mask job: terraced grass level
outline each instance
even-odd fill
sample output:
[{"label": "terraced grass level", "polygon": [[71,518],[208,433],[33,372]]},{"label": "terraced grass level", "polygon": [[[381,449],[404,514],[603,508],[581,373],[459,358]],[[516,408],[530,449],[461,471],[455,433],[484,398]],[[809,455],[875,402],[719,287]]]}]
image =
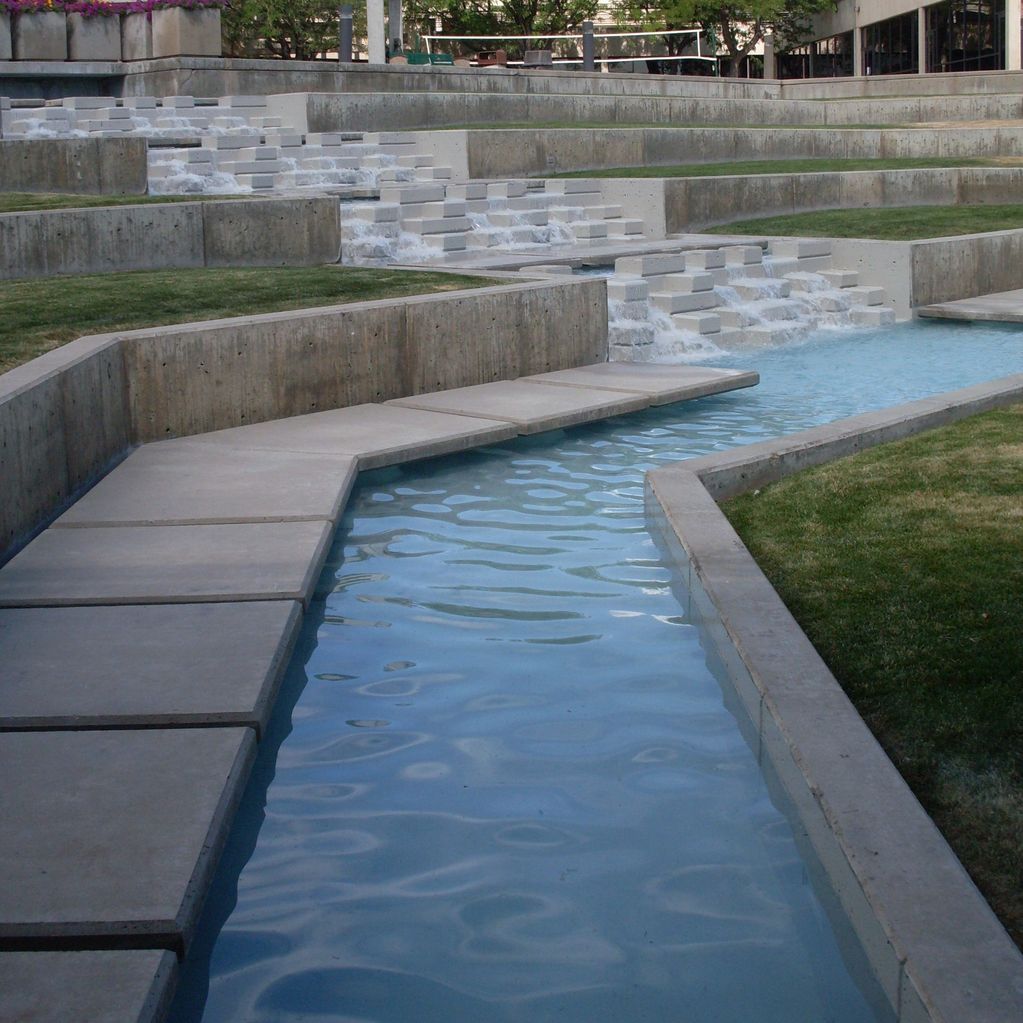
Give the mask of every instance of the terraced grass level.
[{"label": "terraced grass level", "polygon": [[1023,518],[1020,514],[1020,461],[1023,450],[1023,406],[1012,406],[803,472],[722,505],[734,527],[1016,940],[1023,946],[1023,636],[1019,626],[1019,597],[1023,590]]},{"label": "terraced grass level", "polygon": [[482,277],[447,273],[332,266],[301,268],[191,269],[151,272],[135,272],[0,282],[0,373],[81,336],[162,325],[473,288],[500,282]]},{"label": "terraced grass level", "polygon": [[861,158],[829,159],[805,158],[782,160],[752,160],[709,163],[694,163],[666,166],[623,167],[544,175],[558,178],[656,178],[729,176],[899,170],[941,168],[1023,166],[1023,158],[969,158],[923,157],[919,158]]},{"label": "terraced grass level", "polygon": [[763,218],[745,219],[704,229],[708,233],[735,235],[766,235],[896,240],[911,240],[990,232],[1023,228],[1023,204],[987,205],[927,206],[880,208],[835,209]]}]

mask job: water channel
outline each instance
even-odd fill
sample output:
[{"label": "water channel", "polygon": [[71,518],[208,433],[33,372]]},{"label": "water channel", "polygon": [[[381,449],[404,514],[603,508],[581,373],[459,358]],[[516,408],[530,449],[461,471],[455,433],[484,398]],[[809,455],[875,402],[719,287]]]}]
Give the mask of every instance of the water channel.
[{"label": "water channel", "polygon": [[759,369],[760,387],[361,476],[310,612],[172,1010],[174,1023],[278,1023],[301,1020],[400,1023],[668,1023],[866,1023],[890,1018],[825,909],[828,901],[800,857],[789,820],[774,802],[693,626],[680,610],[671,566],[663,560],[645,521],[643,473],[658,466],[1023,370],[1023,329],[912,324],[881,331],[821,331],[806,343],[727,356],[715,364]]}]

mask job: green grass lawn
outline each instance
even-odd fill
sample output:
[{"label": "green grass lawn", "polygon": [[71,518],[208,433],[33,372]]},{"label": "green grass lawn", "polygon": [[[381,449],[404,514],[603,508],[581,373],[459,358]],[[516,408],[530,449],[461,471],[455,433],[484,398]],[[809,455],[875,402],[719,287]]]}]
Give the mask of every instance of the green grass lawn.
[{"label": "green grass lawn", "polygon": [[456,274],[353,267],[321,266],[305,268],[201,269],[124,273],[0,282],[0,373],[83,335],[216,318],[479,287],[501,282]]},{"label": "green grass lawn", "polygon": [[978,158],[935,158],[852,159],[822,159],[804,158],[784,160],[755,160],[664,166],[625,167],[553,174],[547,177],[582,178],[654,178],[776,174],[793,174],[833,172],[900,170],[904,169],[1005,166],[1007,161]]},{"label": "green grass lawn", "polygon": [[0,213],[41,211],[76,208],[88,208],[148,204],[155,204],[252,198],[252,194],[238,195],[182,195],[166,196],[132,195],[111,196],[99,195],[77,195],[58,193],[22,193],[0,192]]},{"label": "green grass lawn", "polygon": [[839,209],[755,219],[746,219],[704,229],[705,233],[828,237],[896,240],[911,240],[1023,228],[1023,204],[999,205],[923,206],[880,209]]},{"label": "green grass lawn", "polygon": [[1014,406],[816,468],[725,503],[723,509],[771,581],[1016,940],[1023,946],[1023,630],[1020,626],[1023,586],[1023,406]]}]

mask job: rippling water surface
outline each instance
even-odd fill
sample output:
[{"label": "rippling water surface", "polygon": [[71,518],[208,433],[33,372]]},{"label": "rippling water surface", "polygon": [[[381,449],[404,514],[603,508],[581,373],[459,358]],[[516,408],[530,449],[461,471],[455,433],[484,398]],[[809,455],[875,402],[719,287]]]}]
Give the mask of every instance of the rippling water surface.
[{"label": "rippling water surface", "polygon": [[644,519],[643,473],[652,467],[1023,369],[1023,334],[1015,330],[910,326],[887,332],[824,334],[810,344],[730,360],[762,371],[759,388],[362,477],[312,609],[173,1010],[176,1022],[317,1020],[401,1023],[670,1023],[786,1023],[883,1020],[851,978],[783,815],[776,808],[705,659],[696,629],[685,619]]}]

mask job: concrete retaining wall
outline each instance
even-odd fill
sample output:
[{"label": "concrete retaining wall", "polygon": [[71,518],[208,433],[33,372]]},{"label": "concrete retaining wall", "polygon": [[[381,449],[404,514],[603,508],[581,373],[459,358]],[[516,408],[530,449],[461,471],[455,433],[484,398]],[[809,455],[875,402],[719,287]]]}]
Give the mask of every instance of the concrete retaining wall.
[{"label": "concrete retaining wall", "polygon": [[139,61],[125,66],[124,95],[169,95],[179,93],[204,96],[313,92],[412,93],[435,92],[501,94],[547,93],[552,94],[589,94],[597,90],[609,95],[671,95],[756,98],[779,95],[779,83],[737,79],[656,76],[640,73],[589,74],[578,71],[524,71],[520,69],[481,69],[456,67],[347,64],[331,65],[320,62],[185,58]]},{"label": "concrete retaining wall", "polygon": [[301,266],[337,262],[341,247],[339,206],[335,199],[324,197],[305,199],[275,199],[175,203],[2,214],[0,218],[0,280],[68,274],[179,268],[290,265]]},{"label": "concrete retaining wall", "polygon": [[[1015,203],[1023,192],[1023,168],[929,168],[916,170],[847,172],[833,173],[663,179],[665,202],[665,222],[668,233],[681,233],[746,217],[770,216],[824,209],[867,208],[978,203]],[[628,186],[620,186],[621,195],[613,201],[628,202]]]},{"label": "concrete retaining wall", "polygon": [[[877,99],[852,99],[830,103],[814,100],[655,95],[609,94],[602,91],[584,94],[445,92],[413,91],[409,92],[309,93],[301,100],[306,106],[306,129],[313,132],[395,130],[442,126],[558,123],[737,125],[864,125],[966,120],[1017,119],[1023,112],[1023,98],[1019,95],[944,96]],[[303,126],[294,109],[297,95],[280,100],[289,106],[289,124]],[[275,114],[284,112],[276,104],[277,97],[269,97],[269,107]]]},{"label": "concrete retaining wall", "polygon": [[884,286],[900,318],[919,306],[1023,288],[1023,230],[1008,231],[906,242],[836,239],[831,241],[834,266],[858,271],[861,284]]},{"label": "concrete retaining wall", "polygon": [[960,96],[1023,93],[1023,71],[988,71],[914,75],[881,75],[839,78],[782,81],[777,83],[780,87],[780,97],[787,99],[825,99],[834,100],[847,98],[899,96],[941,96],[956,95]]},{"label": "concrete retaining wall", "polygon": [[[434,154],[443,165],[451,166],[456,177],[488,178],[634,166],[654,166],[761,159],[938,157],[1015,156],[1023,149],[1023,129],[1017,127],[940,129],[712,128],[619,128],[442,131],[417,133],[417,147]],[[301,116],[304,103],[296,96],[286,114]]]},{"label": "concrete retaining wall", "polygon": [[748,717],[753,742],[770,783],[783,791],[798,837],[806,837],[860,943],[896,1019],[909,1023],[962,1021],[1000,1023],[1023,1016],[1023,958],[962,867],[714,502],[844,455],[1023,399],[1023,375],[841,421],[799,434],[677,464],[648,474],[651,518],[688,585],[691,616],[701,623],[706,647],[717,655]]},{"label": "concrete retaining wall", "polygon": [[146,193],[148,185],[147,141],[140,138],[96,138],[85,139],[0,141],[0,191],[37,193],[42,192],[107,195],[141,195]]},{"label": "concrete retaining wall", "polygon": [[0,563],[8,559],[133,444],[329,409],[577,366],[607,359],[606,287],[601,279],[534,283],[151,329],[80,339],[0,377]]}]

